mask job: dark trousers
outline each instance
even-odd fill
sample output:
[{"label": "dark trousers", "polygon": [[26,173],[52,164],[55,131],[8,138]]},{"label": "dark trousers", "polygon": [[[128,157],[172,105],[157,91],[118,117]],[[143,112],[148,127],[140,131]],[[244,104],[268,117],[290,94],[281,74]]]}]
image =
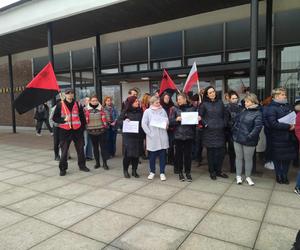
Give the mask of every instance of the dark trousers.
[{"label": "dark trousers", "polygon": [[166,152],[167,152],[166,158],[167,163],[172,164],[174,163],[174,132],[172,131],[168,131],[169,147]]},{"label": "dark trousers", "polygon": [[131,157],[127,156],[127,153],[125,149],[125,151],[123,161],[123,169],[124,171],[128,171],[129,165],[132,164],[132,170],[137,170],[139,159],[139,157]]},{"label": "dark trousers", "polygon": [[149,157],[150,171],[153,173],[155,173],[156,167],[156,158],[159,157],[160,169],[160,173],[163,174],[165,173],[166,155],[166,150],[164,149],[160,149],[162,150],[152,151],[148,151]]},{"label": "dark trousers", "polygon": [[273,160],[274,168],[275,166],[275,171],[276,175],[281,177],[282,178],[287,178],[288,172],[289,170],[290,160]]},{"label": "dark trousers", "polygon": [[60,128],[59,127],[55,127],[54,125],[53,130],[53,137],[54,147],[54,151],[55,157],[59,156],[59,135],[60,131],[59,133]]},{"label": "dark trousers", "polygon": [[188,140],[179,140],[175,139],[175,162],[174,164],[175,172],[180,173],[182,173],[183,171],[183,165],[184,167],[184,171],[185,173],[190,174],[191,170],[192,147],[193,141],[192,139]]},{"label": "dark trousers", "polygon": [[192,159],[198,161],[200,164],[202,161],[202,154],[203,148],[202,144],[203,130],[198,128],[196,130],[196,135],[195,140],[193,144],[192,151]]},{"label": "dark trousers", "polygon": [[52,129],[49,123],[48,119],[44,119],[46,120],[37,120],[36,125],[36,132],[40,134],[41,132],[42,126],[44,122],[45,122],[45,123],[47,127],[50,132],[51,133],[52,133]]},{"label": "dark trousers", "polygon": [[207,156],[209,172],[211,175],[215,175],[223,173],[222,172],[222,167],[224,156],[224,149],[223,147],[220,147],[216,148],[207,148]]},{"label": "dark trousers", "polygon": [[60,138],[61,156],[60,160],[59,165],[60,170],[66,170],[68,167],[68,162],[67,162],[69,146],[73,140],[75,147],[77,153],[78,163],[79,168],[84,168],[86,165],[85,157],[84,152],[84,139],[83,132],[80,130],[69,130],[69,131],[62,129],[60,129],[60,133],[59,134]]},{"label": "dark trousers", "polygon": [[107,142],[107,147],[109,156],[115,156],[116,152],[116,142],[117,134],[117,130],[116,130],[111,127],[110,127],[107,134],[108,141]]},{"label": "dark trousers", "polygon": [[107,147],[107,132],[105,132],[98,135],[94,135],[90,134],[91,141],[92,141],[94,157],[96,161],[96,163],[100,163],[100,159],[99,148],[100,145],[102,160],[103,158],[103,162],[106,162],[108,158]]}]

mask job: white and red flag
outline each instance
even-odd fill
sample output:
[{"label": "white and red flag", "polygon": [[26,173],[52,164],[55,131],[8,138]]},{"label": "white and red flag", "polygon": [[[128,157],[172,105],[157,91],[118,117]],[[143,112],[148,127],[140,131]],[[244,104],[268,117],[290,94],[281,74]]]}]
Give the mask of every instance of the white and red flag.
[{"label": "white and red flag", "polygon": [[198,92],[199,90],[199,81],[197,69],[196,62],[194,62],[189,74],[185,83],[183,90],[184,93],[187,93],[191,91],[192,87],[196,84],[198,85]]}]

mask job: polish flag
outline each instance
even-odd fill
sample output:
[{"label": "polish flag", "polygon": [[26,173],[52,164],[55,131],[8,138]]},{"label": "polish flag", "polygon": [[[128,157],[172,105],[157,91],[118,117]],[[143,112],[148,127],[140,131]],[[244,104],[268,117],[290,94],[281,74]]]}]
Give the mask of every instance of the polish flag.
[{"label": "polish flag", "polygon": [[194,62],[190,72],[185,83],[183,90],[184,93],[186,93],[190,92],[193,86],[193,85],[198,84],[198,90],[199,88],[199,81],[197,69],[196,64],[196,62]]}]

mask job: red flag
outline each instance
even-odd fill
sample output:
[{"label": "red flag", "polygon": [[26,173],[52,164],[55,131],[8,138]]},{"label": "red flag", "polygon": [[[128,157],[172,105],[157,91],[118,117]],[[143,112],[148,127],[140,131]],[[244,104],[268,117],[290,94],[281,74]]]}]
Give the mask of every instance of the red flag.
[{"label": "red flag", "polygon": [[168,74],[166,70],[164,68],[163,76],[160,86],[159,97],[162,93],[167,92],[173,92],[177,91],[177,88],[175,84]]},{"label": "red flag", "polygon": [[196,63],[194,62],[189,74],[185,83],[183,90],[183,92],[187,93],[190,92],[193,86],[193,85],[198,84],[199,84],[198,72],[197,71]]},{"label": "red flag", "polygon": [[51,63],[49,62],[38,74],[26,87],[24,91],[15,99],[14,105],[19,114],[22,114],[34,108],[39,105],[44,103],[53,98],[57,95],[60,90],[59,86],[58,86],[54,71]]}]

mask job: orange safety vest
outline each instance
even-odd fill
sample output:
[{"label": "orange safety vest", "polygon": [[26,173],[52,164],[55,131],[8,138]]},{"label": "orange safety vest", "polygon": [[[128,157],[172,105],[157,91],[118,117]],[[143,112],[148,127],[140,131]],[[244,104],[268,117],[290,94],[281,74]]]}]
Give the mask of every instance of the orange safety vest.
[{"label": "orange safety vest", "polygon": [[[81,123],[79,115],[79,108],[77,102],[75,102],[72,108],[72,112],[70,113],[69,109],[67,108],[65,104],[62,103],[61,112],[61,117],[65,119],[67,116],[70,117],[71,117],[71,121],[60,124],[59,127],[66,130],[72,130],[70,129],[77,130],[81,127]],[[62,106],[65,105],[65,108]]]}]

